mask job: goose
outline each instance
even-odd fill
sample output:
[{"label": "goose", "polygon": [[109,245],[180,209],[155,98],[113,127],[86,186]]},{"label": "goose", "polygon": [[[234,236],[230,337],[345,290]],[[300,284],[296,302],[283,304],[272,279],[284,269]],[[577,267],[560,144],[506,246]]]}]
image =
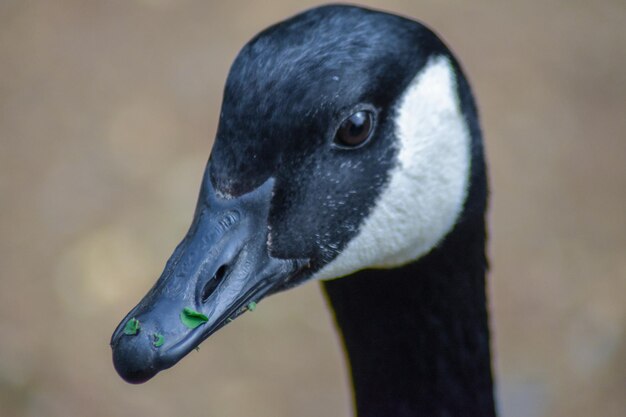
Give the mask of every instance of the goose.
[{"label": "goose", "polygon": [[191,227],[173,253],[157,282],[121,322],[111,338],[114,368],[128,383],[142,383],[178,362],[214,332],[256,306],[265,297],[309,281],[322,281],[349,359],[357,416],[495,416],[485,284],[487,179],[480,125],[472,92],[456,58],[430,29],[408,18],[354,6],[330,5],[308,10],[264,30],[246,44],[235,59],[226,81],[216,138],[207,163]]}]

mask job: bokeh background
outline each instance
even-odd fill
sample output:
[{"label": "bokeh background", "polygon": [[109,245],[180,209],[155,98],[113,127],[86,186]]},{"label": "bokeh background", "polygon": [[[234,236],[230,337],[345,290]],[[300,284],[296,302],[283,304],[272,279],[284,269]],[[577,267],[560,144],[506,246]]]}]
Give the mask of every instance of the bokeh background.
[{"label": "bokeh background", "polygon": [[[122,317],[150,287],[190,222],[201,176],[216,127],[223,84],[232,60],[245,41],[268,25],[316,4],[312,1],[244,1],[212,2],[196,0],[0,0],[0,416],[135,416],[346,416],[351,414],[349,383],[339,342],[318,285],[313,283],[264,301],[257,310],[226,327],[172,369],[141,386],[127,385],[117,376],[110,362],[109,336]],[[504,417],[626,416],[626,17],[625,0],[575,1],[391,1],[362,3],[427,21],[453,48],[465,66],[480,105],[491,169],[490,256],[492,265],[489,285],[499,406]]]}]

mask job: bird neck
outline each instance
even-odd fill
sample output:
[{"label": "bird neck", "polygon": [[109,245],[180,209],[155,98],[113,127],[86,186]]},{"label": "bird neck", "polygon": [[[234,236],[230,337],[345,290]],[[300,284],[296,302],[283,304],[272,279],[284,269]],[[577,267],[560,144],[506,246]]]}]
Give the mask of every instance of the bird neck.
[{"label": "bird neck", "polygon": [[485,226],[482,214],[479,221],[459,223],[437,248],[417,261],[400,268],[389,270],[365,270],[348,277],[324,282],[325,290],[334,309],[336,321],[341,331],[351,366],[358,417],[381,416],[409,417],[424,416],[434,417],[441,416],[489,417],[495,415],[485,288],[485,272],[487,268],[485,253]]}]

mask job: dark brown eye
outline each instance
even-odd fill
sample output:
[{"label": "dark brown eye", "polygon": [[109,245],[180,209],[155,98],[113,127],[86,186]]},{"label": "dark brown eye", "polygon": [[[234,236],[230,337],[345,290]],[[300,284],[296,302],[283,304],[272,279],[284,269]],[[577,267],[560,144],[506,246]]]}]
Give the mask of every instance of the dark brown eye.
[{"label": "dark brown eye", "polygon": [[344,120],[337,131],[335,138],[335,143],[345,147],[355,147],[365,142],[370,136],[373,129],[373,114],[369,111],[359,111]]}]

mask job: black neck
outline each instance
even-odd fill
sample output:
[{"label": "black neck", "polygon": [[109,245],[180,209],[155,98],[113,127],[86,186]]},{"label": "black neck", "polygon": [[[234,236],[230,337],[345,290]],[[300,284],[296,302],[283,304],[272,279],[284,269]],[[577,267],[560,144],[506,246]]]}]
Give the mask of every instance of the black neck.
[{"label": "black neck", "polygon": [[336,320],[341,330],[350,361],[355,393],[358,417],[475,416],[486,417],[495,416],[491,369],[488,322],[485,289],[485,274],[486,268],[484,219],[479,221],[463,222],[433,251],[414,263],[393,270],[365,270],[348,277],[324,283],[328,297],[335,311]]}]

